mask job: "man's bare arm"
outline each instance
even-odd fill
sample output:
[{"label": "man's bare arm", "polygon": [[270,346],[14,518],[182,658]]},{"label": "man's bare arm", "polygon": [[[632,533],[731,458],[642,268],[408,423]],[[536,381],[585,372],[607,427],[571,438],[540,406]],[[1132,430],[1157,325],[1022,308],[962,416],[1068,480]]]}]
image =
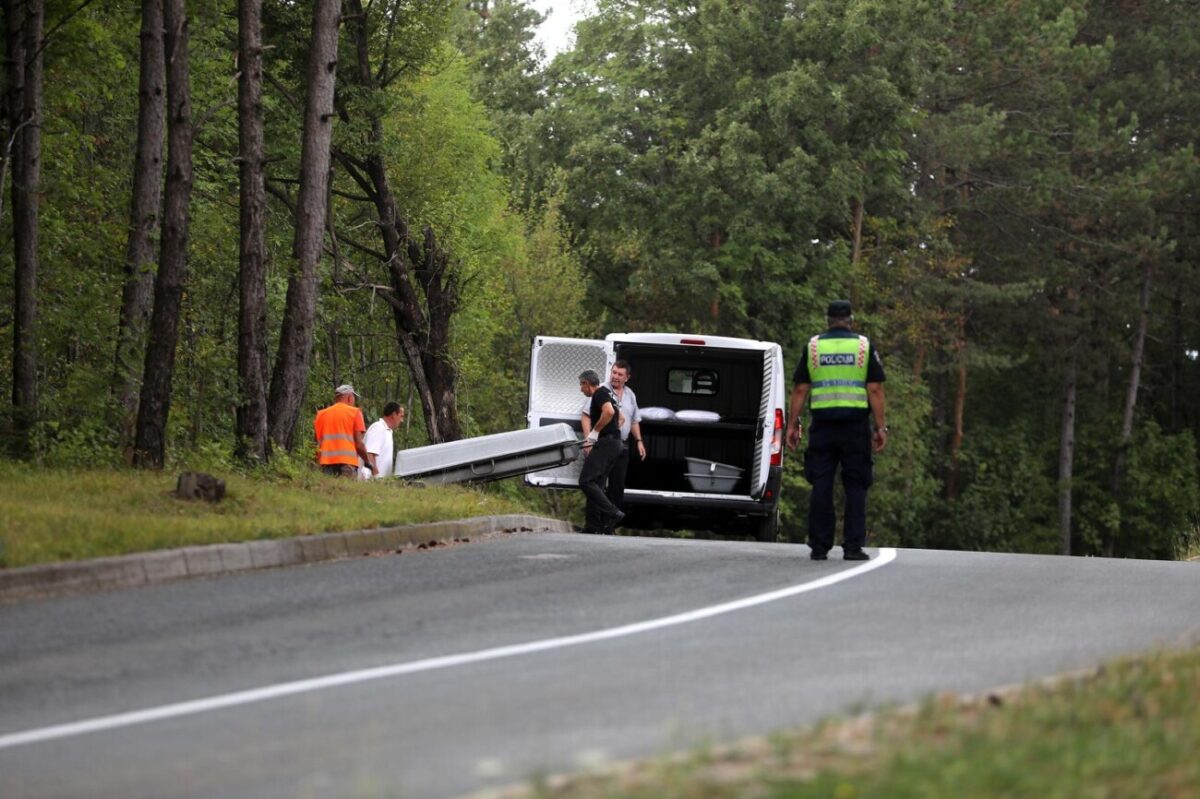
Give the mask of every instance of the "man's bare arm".
[{"label": "man's bare arm", "polygon": [[806,399],[810,389],[810,383],[797,383],[794,387],[790,398],[786,442],[788,447],[792,449],[797,447],[802,436],[800,417]]},{"label": "man's bare arm", "polygon": [[886,405],[883,383],[867,383],[868,398],[876,428],[873,437],[873,451],[880,452],[886,447],[888,434],[885,409]]}]

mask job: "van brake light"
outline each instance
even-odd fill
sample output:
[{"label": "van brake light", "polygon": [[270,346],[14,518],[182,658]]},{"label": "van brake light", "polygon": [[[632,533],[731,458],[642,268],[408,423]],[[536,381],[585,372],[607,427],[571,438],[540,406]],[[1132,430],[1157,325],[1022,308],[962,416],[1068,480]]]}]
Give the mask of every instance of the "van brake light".
[{"label": "van brake light", "polygon": [[681,344],[694,345],[705,345],[705,340],[701,339],[696,339],[684,338],[679,340]]},{"label": "van brake light", "polygon": [[775,411],[774,425],[771,442],[771,452],[770,465],[775,466],[782,466],[782,451],[784,423],[783,420],[783,410],[777,408]]}]

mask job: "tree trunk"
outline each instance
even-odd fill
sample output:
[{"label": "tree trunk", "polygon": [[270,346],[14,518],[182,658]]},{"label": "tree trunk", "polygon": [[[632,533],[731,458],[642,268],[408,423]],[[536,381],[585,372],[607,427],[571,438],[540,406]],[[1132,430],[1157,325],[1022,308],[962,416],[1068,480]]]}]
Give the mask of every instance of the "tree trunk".
[{"label": "tree trunk", "polygon": [[1183,368],[1187,358],[1186,352],[1187,348],[1183,327],[1184,312],[1182,295],[1183,291],[1183,283],[1178,281],[1175,284],[1175,291],[1171,302],[1172,336],[1170,375],[1169,418],[1168,432],[1173,435],[1182,431],[1184,423],[1183,406]]},{"label": "tree trunk", "polygon": [[[389,297],[397,327],[397,341],[409,366],[415,388],[421,399],[429,438],[432,443],[456,440],[463,436],[457,414],[456,387],[457,370],[449,354],[449,333],[451,320],[459,305],[460,290],[447,253],[439,247],[432,229],[424,229],[423,246],[412,240],[407,222],[399,212],[389,184],[382,156],[375,149],[364,159],[355,159],[341,153],[341,161],[375,205],[394,295]],[[357,60],[356,81],[368,92],[379,90],[371,69],[369,51],[369,26],[360,0],[348,0]],[[382,119],[374,112],[370,112],[371,143],[382,142]]]},{"label": "tree trunk", "polygon": [[314,12],[302,146],[300,182],[294,250],[298,270],[290,277],[281,337],[270,388],[270,436],[275,443],[289,450],[293,447],[295,430],[307,386],[314,336],[318,265],[322,254],[329,175],[341,0],[317,0]]},{"label": "tree trunk", "polygon": [[[1075,443],[1075,427],[1079,350],[1081,344],[1079,336],[1073,333],[1066,340],[1066,362],[1064,376],[1064,401],[1060,432],[1060,451],[1058,477],[1060,537],[1060,555],[1071,555],[1072,501],[1073,463]],[[1077,291],[1072,299],[1072,311],[1065,323],[1073,325],[1077,321],[1080,302]]]},{"label": "tree trunk", "polygon": [[428,324],[409,275],[405,242],[407,227],[397,211],[382,159],[376,155],[370,155],[367,162],[370,190],[379,218],[379,226],[391,282],[396,296],[389,299],[396,325],[398,343],[407,363],[423,407],[429,441],[433,443],[451,440],[444,437],[438,422],[439,416],[438,404],[428,376],[422,344],[422,331],[428,330]]},{"label": "tree trunk", "polygon": [[[852,241],[851,264],[856,265],[860,262],[862,255],[862,247],[865,212],[865,204],[862,198],[857,198],[854,203],[852,229]],[[850,294],[849,298],[854,308],[859,307],[860,295],[857,287],[859,281],[851,280]]]},{"label": "tree trunk", "polygon": [[[1146,263],[1143,270],[1139,299],[1139,316],[1131,353],[1131,365],[1114,465],[1111,488],[1111,495],[1116,502],[1120,500],[1125,463],[1132,440],[1133,425],[1144,355],[1149,316],[1150,293],[1153,269],[1151,263]],[[1108,557],[1114,557],[1120,530],[1118,525],[1116,529],[1110,530],[1104,548],[1104,554]]]},{"label": "tree trunk", "polygon": [[950,447],[950,464],[946,488],[946,496],[949,501],[955,501],[957,497],[960,468],[961,451],[964,438],[964,426],[965,404],[967,389],[966,334],[966,312],[960,312],[958,320],[959,325],[958,338],[955,344],[956,358],[956,385],[953,416],[953,429]]},{"label": "tree trunk", "polygon": [[13,402],[14,450],[20,457],[29,455],[29,435],[37,416],[38,394],[37,314],[38,244],[43,66],[42,45],[44,10],[42,0],[7,0],[3,5],[6,31],[6,74],[8,85],[6,104],[9,134],[12,138],[12,221],[14,248]]},{"label": "tree trunk", "polygon": [[238,457],[249,462],[264,462],[270,457],[270,440],[268,434],[268,398],[269,372],[266,335],[266,253],[264,237],[265,189],[264,162],[264,128],[262,98],[263,67],[262,22],[262,0],[239,0],[239,146],[240,218],[238,372],[240,387],[236,418],[236,449]]},{"label": "tree trunk", "polygon": [[416,277],[425,290],[429,321],[429,331],[422,353],[422,360],[433,401],[439,441],[452,441],[462,438],[461,426],[457,417],[456,392],[457,368],[450,357],[450,328],[453,314],[458,310],[459,292],[456,277],[449,268],[449,255],[438,246],[433,230],[427,226],[424,230],[423,261],[416,268]]},{"label": "tree trunk", "polygon": [[190,102],[188,24],[184,0],[166,0],[164,7],[168,143],[167,169],[161,249],[138,414],[133,463],[139,467],[160,469],[165,463],[167,428],[182,295],[187,276],[187,249],[189,229],[189,205],[193,179],[192,154],[192,111]]},{"label": "tree trunk", "polygon": [[140,378],[144,355],[146,330],[153,303],[156,233],[158,229],[163,177],[165,67],[163,35],[163,0],[143,0],[140,44],[139,113],[122,302],[115,356],[113,385],[121,418],[121,441],[128,461],[132,456]]}]

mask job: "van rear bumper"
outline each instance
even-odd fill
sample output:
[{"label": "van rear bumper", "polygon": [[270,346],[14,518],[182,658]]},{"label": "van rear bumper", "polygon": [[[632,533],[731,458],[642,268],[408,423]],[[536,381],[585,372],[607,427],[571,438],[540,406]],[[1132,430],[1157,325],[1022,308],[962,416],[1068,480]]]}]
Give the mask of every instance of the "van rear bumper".
[{"label": "van rear bumper", "polygon": [[777,503],[764,500],[757,500],[744,495],[684,494],[626,490],[622,501],[627,511],[635,507],[646,508],[671,508],[682,515],[689,516],[704,511],[718,511],[735,514],[741,516],[766,517],[775,511]]}]

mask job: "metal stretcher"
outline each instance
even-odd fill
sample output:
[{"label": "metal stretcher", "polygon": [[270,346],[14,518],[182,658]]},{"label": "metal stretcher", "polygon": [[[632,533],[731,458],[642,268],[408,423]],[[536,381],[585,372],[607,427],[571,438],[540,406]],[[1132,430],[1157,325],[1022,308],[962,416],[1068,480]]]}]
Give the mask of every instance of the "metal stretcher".
[{"label": "metal stretcher", "polygon": [[582,442],[569,424],[559,423],[536,428],[507,432],[404,450],[396,453],[394,476],[404,479],[432,483],[484,482],[556,467],[571,463],[580,456]]}]

